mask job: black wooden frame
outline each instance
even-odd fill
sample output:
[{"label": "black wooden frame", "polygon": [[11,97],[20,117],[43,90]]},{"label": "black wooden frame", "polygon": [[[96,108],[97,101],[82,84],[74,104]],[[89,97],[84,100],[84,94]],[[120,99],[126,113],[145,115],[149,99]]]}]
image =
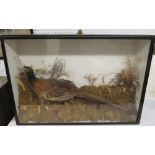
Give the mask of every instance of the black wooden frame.
[{"label": "black wooden frame", "polygon": [[[118,124],[116,125],[125,124],[138,124],[140,123],[141,115],[143,107],[144,100],[145,98],[145,94],[148,80],[150,69],[152,58],[154,47],[154,42],[155,36],[151,35],[2,35],[4,36],[0,36],[1,41],[2,51],[6,68],[6,72],[8,77],[8,81],[10,85],[10,96],[11,96],[14,107],[15,116],[17,125],[107,125],[105,124],[111,125]],[[143,39],[150,40],[150,46],[147,61],[147,65],[146,65],[144,81],[141,95],[140,104],[138,112],[136,121],[134,122],[89,122],[91,123],[86,122],[62,123],[20,123],[18,119],[16,106],[15,105],[14,97],[12,87],[7,59],[4,41],[6,40],[10,40],[11,39],[139,39],[139,40]]]},{"label": "black wooden frame", "polygon": [[[10,96],[11,92],[9,91],[10,89],[10,85],[8,81],[7,83],[3,85],[0,89],[0,95],[2,98],[0,100],[1,108],[0,110],[3,110],[0,124],[2,126],[7,126],[10,122],[14,116],[14,110],[13,106],[12,99]],[[0,60],[3,60],[4,62],[4,57],[0,57]]]}]

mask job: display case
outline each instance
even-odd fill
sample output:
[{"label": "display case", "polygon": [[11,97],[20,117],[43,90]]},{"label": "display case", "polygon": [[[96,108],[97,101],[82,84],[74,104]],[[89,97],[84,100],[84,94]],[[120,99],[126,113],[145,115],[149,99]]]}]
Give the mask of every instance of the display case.
[{"label": "display case", "polygon": [[153,50],[153,43],[154,36],[138,35],[125,35],[121,36],[115,35],[59,35],[24,35],[22,36],[3,36],[1,39],[3,52],[5,59],[5,63],[7,70],[8,79],[12,87],[12,95],[16,109],[16,116],[17,124],[73,124],[135,124],[139,123],[143,105]]},{"label": "display case", "polygon": [[9,85],[7,81],[7,78],[5,70],[4,62],[3,58],[0,58],[0,126],[3,126],[8,125],[9,121],[10,122],[14,115],[13,108],[13,103],[11,98],[9,94]]}]

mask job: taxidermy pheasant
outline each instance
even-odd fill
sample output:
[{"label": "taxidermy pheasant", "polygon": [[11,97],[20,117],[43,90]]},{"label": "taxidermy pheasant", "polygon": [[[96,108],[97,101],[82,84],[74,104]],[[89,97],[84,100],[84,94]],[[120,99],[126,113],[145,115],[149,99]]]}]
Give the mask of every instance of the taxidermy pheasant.
[{"label": "taxidermy pheasant", "polygon": [[[126,111],[123,107],[120,106],[109,102],[102,98],[103,97],[98,96],[88,93],[82,91],[77,87],[76,87],[74,83],[68,80],[60,79],[58,78],[66,74],[63,66],[65,65],[63,63],[62,65],[59,61],[58,63],[55,63],[52,69],[51,74],[51,78],[49,79],[40,79],[36,77],[32,68],[30,67],[25,66],[24,69],[24,74],[26,78],[26,82],[30,91],[31,91],[32,95],[39,98],[39,99],[43,99],[45,102],[46,103],[62,103],[62,104],[66,101],[70,100],[74,98],[82,99],[88,101],[88,103],[95,103],[102,104],[106,104],[113,107],[121,110]],[[58,71],[60,72],[56,71],[56,67]]]}]

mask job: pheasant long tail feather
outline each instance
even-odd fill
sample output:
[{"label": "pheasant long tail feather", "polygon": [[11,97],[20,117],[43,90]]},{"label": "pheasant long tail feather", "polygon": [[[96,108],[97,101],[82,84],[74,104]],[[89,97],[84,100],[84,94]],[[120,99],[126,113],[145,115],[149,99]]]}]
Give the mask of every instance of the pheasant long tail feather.
[{"label": "pheasant long tail feather", "polygon": [[116,104],[110,102],[106,100],[99,96],[94,95],[87,93],[83,92],[77,93],[67,93],[61,96],[55,97],[49,97],[44,91],[40,97],[52,103],[57,102],[64,102],[74,98],[74,97],[87,100],[90,101],[96,102],[109,105],[110,106],[118,109],[123,111],[127,111],[127,110],[120,106]]},{"label": "pheasant long tail feather", "polygon": [[82,92],[83,93],[79,93],[78,96],[80,98],[86,99],[92,101],[100,103],[109,105],[110,106],[118,109],[126,112],[127,110],[121,106],[118,105],[110,102],[106,100],[99,96],[93,95],[88,93]]}]

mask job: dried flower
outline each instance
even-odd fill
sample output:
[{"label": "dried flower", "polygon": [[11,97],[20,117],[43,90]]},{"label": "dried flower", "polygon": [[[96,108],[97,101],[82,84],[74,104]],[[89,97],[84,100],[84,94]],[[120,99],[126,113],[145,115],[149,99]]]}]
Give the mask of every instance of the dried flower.
[{"label": "dried flower", "polygon": [[89,85],[94,86],[94,85],[96,82],[98,78],[98,76],[96,76],[91,73],[84,76],[84,77],[87,81]]},{"label": "dried flower", "polygon": [[63,76],[64,76],[68,77],[69,75],[69,71],[68,73],[65,69],[65,62],[64,62],[60,59],[57,58],[54,63],[54,64],[51,69],[50,72],[51,76],[49,77],[52,79],[59,79]]}]

